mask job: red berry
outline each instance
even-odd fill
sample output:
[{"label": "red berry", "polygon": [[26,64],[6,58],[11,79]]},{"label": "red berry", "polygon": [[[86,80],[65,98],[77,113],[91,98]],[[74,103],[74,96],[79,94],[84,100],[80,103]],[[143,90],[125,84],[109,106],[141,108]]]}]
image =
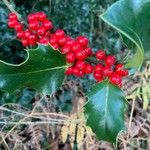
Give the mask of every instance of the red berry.
[{"label": "red berry", "polygon": [[22,37],[23,39],[24,33],[23,31],[22,31],[18,32],[17,33],[17,38],[21,39]]},{"label": "red berry", "polygon": [[46,14],[43,12],[39,12],[38,15],[38,20],[41,21],[45,21],[47,18]]},{"label": "red berry", "polygon": [[123,67],[124,69],[124,65],[122,64],[117,64],[115,68],[116,75],[117,74],[121,76],[128,76],[129,72],[128,74],[128,70],[124,70]]},{"label": "red berry", "polygon": [[10,13],[9,16],[9,20],[12,20],[17,21],[18,19],[17,15],[14,13]]},{"label": "red berry", "polygon": [[91,74],[93,71],[93,66],[90,64],[85,64],[84,73],[87,74]]},{"label": "red berry", "polygon": [[58,37],[61,37],[65,35],[65,34],[64,30],[58,29],[55,31],[55,35]]},{"label": "red berry", "polygon": [[103,75],[107,77],[111,76],[113,72],[113,71],[110,67],[106,66],[103,68]]},{"label": "red berry", "polygon": [[78,75],[76,76],[78,77],[82,77],[84,74],[85,73],[81,70],[80,70]]},{"label": "red berry", "polygon": [[124,65],[122,64],[117,64],[115,67],[115,71],[119,71],[123,69],[124,67]]},{"label": "red berry", "polygon": [[87,55],[84,51],[80,51],[75,53],[76,59],[81,60],[86,60],[84,59],[88,56]]},{"label": "red berry", "polygon": [[37,21],[37,19],[35,15],[33,14],[29,14],[27,17],[28,22],[33,22]]},{"label": "red berry", "polygon": [[98,50],[96,53],[96,57],[98,60],[102,60],[106,58],[106,54],[105,51],[101,50]]},{"label": "red berry", "polygon": [[116,62],[116,57],[112,55],[110,55],[106,57],[105,62],[107,66],[110,66],[115,64]]},{"label": "red berry", "polygon": [[47,38],[43,37],[41,37],[39,43],[46,45],[50,43],[49,42]]},{"label": "red berry", "polygon": [[47,31],[45,34],[45,36],[50,37],[51,35],[50,31]]},{"label": "red berry", "polygon": [[37,12],[32,15],[34,15],[34,19],[38,21],[40,12]]},{"label": "red berry", "polygon": [[72,67],[68,67],[65,72],[66,75],[71,75],[73,72],[73,67],[71,66]]},{"label": "red berry", "polygon": [[10,28],[14,28],[17,24],[18,22],[15,20],[8,20],[8,27]]},{"label": "red berry", "polygon": [[58,44],[58,40],[55,34],[52,34],[50,37],[49,41],[51,45],[52,44],[53,45],[54,44]]},{"label": "red berry", "polygon": [[110,79],[109,79],[112,84],[117,85],[118,85],[118,86],[122,84],[122,80],[120,76],[116,74],[112,74],[110,77]]},{"label": "red berry", "polygon": [[98,64],[96,65],[95,66],[94,71],[102,74],[102,73],[104,66],[102,64]]},{"label": "red berry", "polygon": [[69,37],[67,37],[66,45],[70,46],[71,48],[75,42],[74,39],[73,39]]},{"label": "red berry", "polygon": [[76,42],[74,42],[72,46],[72,51],[76,53],[77,52],[81,51],[82,49],[82,47],[80,46],[81,45]]},{"label": "red berry", "polygon": [[103,75],[97,72],[93,72],[95,73],[93,75],[95,79],[99,82],[103,80]]},{"label": "red berry", "polygon": [[84,50],[87,55],[88,56],[94,55],[93,54],[92,49],[90,48],[85,48]]},{"label": "red berry", "polygon": [[74,53],[70,52],[69,52],[67,53],[66,54],[66,61],[69,63],[73,63],[75,60],[76,59]]},{"label": "red berry", "polygon": [[23,46],[25,46],[25,47],[30,45],[29,41],[26,39],[22,39],[22,41],[21,41]]},{"label": "red berry", "polygon": [[64,46],[66,43],[66,38],[67,37],[63,36],[58,38],[58,42],[60,46]]},{"label": "red berry", "polygon": [[29,23],[29,28],[32,30],[37,30],[39,27],[39,23],[36,21]]},{"label": "red berry", "polygon": [[87,37],[83,36],[79,36],[76,38],[77,44],[78,42],[81,46],[86,47],[88,45],[89,41]]},{"label": "red berry", "polygon": [[43,35],[47,32],[46,31],[44,27],[40,27],[37,31],[37,34],[39,35]]},{"label": "red berry", "polygon": [[78,77],[82,77],[84,75],[83,71],[79,70],[78,68],[74,67],[73,70],[73,74]]},{"label": "red berry", "polygon": [[14,27],[17,32],[23,31],[23,24],[22,24],[18,22]]},{"label": "red berry", "polygon": [[35,43],[38,39],[36,35],[35,34],[31,34],[29,37],[30,42],[31,41],[35,41]]},{"label": "red berry", "polygon": [[83,70],[85,66],[85,62],[83,61],[77,61],[75,65],[77,69],[78,68],[79,70]]},{"label": "red berry", "polygon": [[43,23],[44,28],[47,30],[51,30],[53,27],[53,23],[51,21],[47,20],[46,19]]},{"label": "red berry", "polygon": [[128,70],[119,70],[115,72],[117,74],[121,76],[128,76],[129,73]]},{"label": "red berry", "polygon": [[27,30],[24,31],[24,35],[22,35],[26,38],[29,38],[30,34],[31,36],[31,31],[27,29]]},{"label": "red berry", "polygon": [[61,51],[63,54],[69,52],[71,48],[69,47],[71,46],[66,45],[62,47]]}]

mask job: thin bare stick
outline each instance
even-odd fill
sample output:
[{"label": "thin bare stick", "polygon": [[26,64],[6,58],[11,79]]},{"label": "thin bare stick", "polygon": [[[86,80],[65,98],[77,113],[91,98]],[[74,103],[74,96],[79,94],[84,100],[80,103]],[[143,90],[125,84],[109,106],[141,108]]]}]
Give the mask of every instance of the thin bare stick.
[{"label": "thin bare stick", "polygon": [[7,1],[9,0],[3,0],[4,3],[8,8],[11,12],[15,13],[18,17],[19,18],[21,18],[21,16],[18,12],[14,10],[13,6]]}]

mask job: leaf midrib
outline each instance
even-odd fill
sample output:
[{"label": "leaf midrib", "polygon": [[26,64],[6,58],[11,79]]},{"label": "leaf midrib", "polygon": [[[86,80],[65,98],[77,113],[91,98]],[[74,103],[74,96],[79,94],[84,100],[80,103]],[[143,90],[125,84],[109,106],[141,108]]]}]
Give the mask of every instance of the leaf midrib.
[{"label": "leaf midrib", "polygon": [[62,69],[67,67],[67,65],[59,67],[57,67],[44,69],[42,70],[34,71],[21,73],[9,74],[4,74],[1,76],[10,76],[23,75],[32,74],[44,72],[49,71],[55,70]]},{"label": "leaf midrib", "polygon": [[106,97],[105,104],[105,108],[104,112],[105,110],[104,115],[104,124],[105,134],[106,132],[107,120],[106,122],[107,118],[106,120],[107,116],[107,113],[108,101],[109,90],[109,86],[107,82],[106,93]]}]

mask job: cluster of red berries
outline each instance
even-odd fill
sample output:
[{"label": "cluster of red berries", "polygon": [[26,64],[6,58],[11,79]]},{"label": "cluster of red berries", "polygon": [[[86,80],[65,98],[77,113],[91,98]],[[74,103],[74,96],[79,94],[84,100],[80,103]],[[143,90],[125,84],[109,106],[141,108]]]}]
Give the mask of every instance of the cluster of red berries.
[{"label": "cluster of red berries", "polygon": [[128,70],[124,69],[124,65],[120,63],[116,64],[117,59],[116,58],[114,55],[106,55],[105,51],[101,50],[98,50],[95,55],[98,61],[98,63],[94,65],[92,65],[83,61],[77,61],[74,66],[69,67],[66,71],[67,76],[68,75],[72,74],[78,76],[78,77],[82,77],[85,74],[89,74],[93,73],[93,75],[97,82],[100,82],[108,78],[111,83],[120,87],[122,86],[122,77],[128,76]]},{"label": "cluster of red berries", "polygon": [[47,44],[50,36],[50,31],[52,30],[53,26],[52,22],[49,20],[47,18],[46,14],[43,12],[35,12],[37,13],[30,14],[27,16],[28,24],[28,28],[25,29],[25,25],[23,23],[19,22],[17,15],[14,13],[10,13],[9,16],[8,21],[8,25],[10,28],[14,28],[16,32],[18,40],[19,38],[24,46],[36,46],[37,44],[37,42],[45,44],[47,41]]},{"label": "cluster of red berries", "polygon": [[122,82],[122,77],[127,76],[128,74],[128,70],[125,70],[123,64],[116,64],[116,57],[112,55],[106,55],[105,51],[101,50],[98,50],[95,55],[98,63],[94,64],[90,63],[87,62],[87,58],[94,55],[93,54],[92,50],[89,46],[89,41],[87,37],[83,36],[79,36],[75,39],[65,34],[64,30],[58,29],[53,33],[51,31],[53,27],[53,23],[49,20],[47,18],[46,14],[43,12],[35,12],[37,13],[29,14],[27,17],[28,23],[28,27],[26,30],[24,24],[20,23],[16,14],[12,13],[9,14],[8,25],[10,28],[14,28],[16,30],[18,39],[22,41],[23,46],[36,46],[38,42],[45,45],[50,44],[54,49],[58,49],[61,53],[66,55],[66,61],[72,65],[66,69],[66,75],[74,75],[78,77],[82,77],[87,74],[93,74],[93,75],[97,82],[100,82],[105,79],[109,79],[111,83],[117,85],[121,88]]}]

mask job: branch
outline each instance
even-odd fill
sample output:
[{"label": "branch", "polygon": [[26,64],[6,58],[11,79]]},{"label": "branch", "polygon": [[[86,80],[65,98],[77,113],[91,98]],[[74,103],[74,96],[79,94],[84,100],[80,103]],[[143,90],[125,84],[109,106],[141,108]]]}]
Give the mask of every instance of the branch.
[{"label": "branch", "polygon": [[13,7],[8,1],[9,0],[3,0],[3,1],[10,11],[14,13],[19,17],[17,18],[21,18],[21,15],[15,11]]}]

